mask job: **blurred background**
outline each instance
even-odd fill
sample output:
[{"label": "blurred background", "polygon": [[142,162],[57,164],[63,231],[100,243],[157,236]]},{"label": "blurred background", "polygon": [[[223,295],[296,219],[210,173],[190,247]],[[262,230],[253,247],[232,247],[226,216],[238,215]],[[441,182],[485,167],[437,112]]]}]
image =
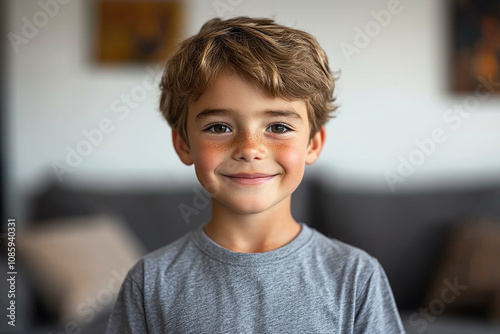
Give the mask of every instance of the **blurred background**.
[{"label": "blurred background", "polygon": [[[500,1],[322,0],[311,2],[292,0],[224,0],[132,1],[8,0],[2,2],[2,141],[2,229],[6,234],[8,218],[16,220],[17,315],[15,328],[1,321],[0,332],[73,332],[80,329],[95,333],[102,331],[124,273],[144,254],[169,243],[205,221],[210,214],[208,202],[197,183],[193,168],[184,166],[173,151],[170,129],[158,111],[158,85],[163,63],[178,42],[197,32],[209,18],[238,16],[271,17],[279,23],[312,33],[328,54],[331,70],[340,73],[335,95],[340,106],[337,117],[327,124],[327,141],[320,159],[306,170],[305,179],[293,199],[294,216],[326,234],[364,249],[379,259],[388,275],[408,333],[497,333],[500,316],[500,138]],[[5,311],[9,286],[3,282],[0,300]],[[6,259],[0,267],[8,272]]]}]

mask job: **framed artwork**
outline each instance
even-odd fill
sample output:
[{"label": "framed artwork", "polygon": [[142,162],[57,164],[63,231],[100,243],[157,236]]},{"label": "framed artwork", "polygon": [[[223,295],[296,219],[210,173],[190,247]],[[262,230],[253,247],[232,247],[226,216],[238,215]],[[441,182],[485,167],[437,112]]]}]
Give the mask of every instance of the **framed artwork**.
[{"label": "framed artwork", "polygon": [[181,15],[181,6],[178,2],[163,0],[95,0],[96,10],[94,33],[95,37],[95,54],[97,62],[102,64],[125,63],[140,63],[163,62],[178,43],[182,24]]},{"label": "framed artwork", "polygon": [[[451,85],[454,92],[467,93],[473,93],[481,84],[492,91],[492,82],[498,82],[500,78],[500,0],[450,0],[452,16],[451,24],[452,34]],[[493,91],[500,94],[500,86]]]}]

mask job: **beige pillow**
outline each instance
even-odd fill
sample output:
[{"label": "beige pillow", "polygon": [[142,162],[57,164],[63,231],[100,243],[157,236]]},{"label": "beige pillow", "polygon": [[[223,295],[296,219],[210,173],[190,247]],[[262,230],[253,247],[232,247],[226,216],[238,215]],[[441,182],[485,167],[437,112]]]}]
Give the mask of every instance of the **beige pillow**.
[{"label": "beige pillow", "polygon": [[74,321],[81,324],[90,323],[99,313],[110,309],[116,299],[117,294],[127,272],[141,257],[144,253],[144,248],[117,217],[106,214],[54,219],[47,222],[29,224],[35,227],[19,231],[17,239],[19,256],[27,266],[28,272],[36,276],[34,280],[42,296],[44,304],[57,314],[61,322]]}]

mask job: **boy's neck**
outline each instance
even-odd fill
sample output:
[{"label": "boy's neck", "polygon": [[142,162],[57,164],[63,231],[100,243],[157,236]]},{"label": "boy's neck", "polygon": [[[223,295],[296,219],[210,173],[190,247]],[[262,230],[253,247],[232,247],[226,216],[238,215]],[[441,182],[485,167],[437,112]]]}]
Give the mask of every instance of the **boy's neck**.
[{"label": "boy's neck", "polygon": [[267,252],[282,247],[294,239],[299,233],[301,229],[300,225],[294,220],[291,214],[290,202],[291,198],[289,197],[270,209],[263,213],[251,214],[241,214],[230,210],[225,206],[212,198],[212,218],[204,228],[205,233],[215,242],[223,247],[236,252],[252,253]]}]

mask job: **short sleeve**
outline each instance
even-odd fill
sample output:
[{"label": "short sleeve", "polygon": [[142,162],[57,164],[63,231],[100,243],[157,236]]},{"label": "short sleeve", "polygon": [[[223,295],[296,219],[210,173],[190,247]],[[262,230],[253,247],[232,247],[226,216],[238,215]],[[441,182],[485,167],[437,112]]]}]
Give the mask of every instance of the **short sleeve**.
[{"label": "short sleeve", "polygon": [[106,334],[139,334],[148,333],[145,320],[143,291],[133,278],[131,273],[141,264],[139,262],[135,267],[130,270],[121,287],[115,304],[111,312],[107,325]]},{"label": "short sleeve", "polygon": [[357,306],[356,317],[354,327],[354,333],[359,334],[363,333],[378,334],[396,334],[405,333],[388,280],[384,271],[379,262],[374,260],[376,264],[372,273],[369,277],[365,285],[357,299]]}]

